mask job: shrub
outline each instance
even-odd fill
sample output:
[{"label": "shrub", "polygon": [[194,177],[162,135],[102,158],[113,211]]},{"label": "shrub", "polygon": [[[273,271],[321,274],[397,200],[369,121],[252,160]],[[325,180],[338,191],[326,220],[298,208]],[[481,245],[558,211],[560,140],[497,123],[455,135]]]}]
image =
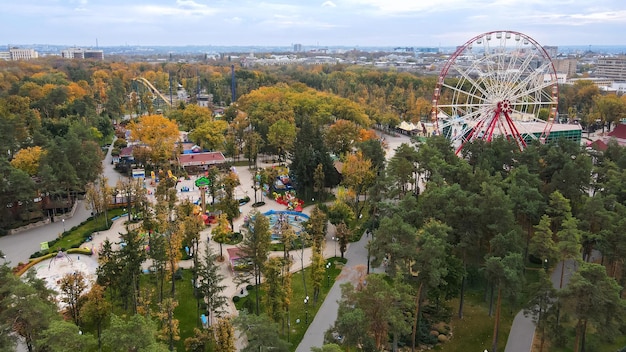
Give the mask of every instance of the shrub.
[{"label": "shrub", "polygon": [[233,297],[233,302],[236,303],[240,301],[241,297],[236,295],[236,296]]},{"label": "shrub", "polygon": [[124,139],[118,139],[113,143],[114,148],[119,149],[127,147],[127,141]]},{"label": "shrub", "polygon": [[174,274],[174,279],[177,280],[181,280],[183,277],[183,272],[181,268],[178,268]]},{"label": "shrub", "polygon": [[238,200],[239,204],[242,205],[246,204],[250,201],[250,197],[248,196],[245,197]]},{"label": "shrub", "polygon": [[249,285],[246,286],[246,290],[248,291],[252,291],[254,288],[254,286],[249,284]]}]

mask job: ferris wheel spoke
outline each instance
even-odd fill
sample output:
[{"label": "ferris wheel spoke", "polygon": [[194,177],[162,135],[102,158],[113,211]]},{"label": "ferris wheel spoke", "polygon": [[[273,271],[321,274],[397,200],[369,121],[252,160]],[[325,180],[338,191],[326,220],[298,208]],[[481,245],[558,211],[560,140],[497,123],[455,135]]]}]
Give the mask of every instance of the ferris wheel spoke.
[{"label": "ferris wheel spoke", "polygon": [[479,108],[485,106],[485,104],[480,104],[474,103],[476,104],[438,104],[437,107],[440,108],[455,108],[464,107],[470,109],[470,108],[473,109]]},{"label": "ferris wheel spoke", "polygon": [[548,87],[553,86],[553,82],[547,81],[549,82],[542,82],[542,83],[530,88],[531,89],[522,90],[521,87],[509,98],[512,101],[519,101],[523,97],[531,97],[538,92],[542,97],[543,96],[549,101],[553,101],[552,97],[548,96],[547,93],[544,95],[543,90]]},{"label": "ferris wheel spoke", "polygon": [[[542,90],[554,84],[554,83],[550,81],[544,82],[543,77],[542,77],[545,73],[543,69],[547,68],[549,64],[543,64],[540,68],[532,72],[523,80],[517,84],[511,92],[511,100],[515,100],[522,96],[530,95],[537,92]],[[529,91],[528,87],[534,80],[541,82],[541,83],[534,85]]]},{"label": "ferris wheel spoke", "polygon": [[[512,77],[511,78],[511,82],[516,82],[520,80],[523,74],[529,66],[533,59],[537,58],[536,57],[535,55],[527,55],[517,69],[516,74]],[[518,62],[517,58],[512,58],[511,62]]]},{"label": "ferris wheel spoke", "polygon": [[525,102],[521,101],[516,101],[518,102],[512,102],[511,101],[510,106],[514,107],[530,105],[535,106],[547,106],[545,107],[552,106],[556,106],[557,104],[556,102],[540,101],[529,101]]},{"label": "ferris wheel spoke", "polygon": [[462,89],[457,87],[451,86],[445,83],[442,83],[442,86],[447,88],[453,91],[453,93],[457,93],[460,95],[474,98],[478,100],[479,101],[484,101],[486,97],[479,96],[463,90]]},{"label": "ferris wheel spoke", "polygon": [[488,96],[487,92],[470,76],[469,75],[466,71],[461,69],[460,67],[455,64],[454,66],[453,66],[458,73],[470,83],[479,91],[485,96]]}]

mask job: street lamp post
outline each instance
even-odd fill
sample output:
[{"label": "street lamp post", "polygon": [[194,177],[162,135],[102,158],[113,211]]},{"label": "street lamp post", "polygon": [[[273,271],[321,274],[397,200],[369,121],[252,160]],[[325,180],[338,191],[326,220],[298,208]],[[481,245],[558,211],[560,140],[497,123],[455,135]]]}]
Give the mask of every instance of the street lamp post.
[{"label": "street lamp post", "polygon": [[367,249],[367,274],[371,273],[370,272],[370,248],[371,240],[368,240]]},{"label": "street lamp post", "polygon": [[65,219],[62,219],[63,229],[64,234],[66,232],[65,223]]},{"label": "street lamp post", "polygon": [[544,259],[544,270],[547,271],[548,267],[548,259],[546,259],[548,258]]},{"label": "street lamp post", "polygon": [[330,276],[328,272],[329,268],[330,270],[331,262],[329,262],[326,264],[327,274],[327,287],[330,287],[329,280],[330,282]]},{"label": "street lamp post", "polygon": [[334,246],[334,257],[337,257],[337,244],[338,238],[336,237],[332,237],[332,241],[333,240],[335,245]]},{"label": "street lamp post", "polygon": [[305,324],[309,325],[308,324],[308,308],[309,296],[306,296],[304,300],[305,308]]}]

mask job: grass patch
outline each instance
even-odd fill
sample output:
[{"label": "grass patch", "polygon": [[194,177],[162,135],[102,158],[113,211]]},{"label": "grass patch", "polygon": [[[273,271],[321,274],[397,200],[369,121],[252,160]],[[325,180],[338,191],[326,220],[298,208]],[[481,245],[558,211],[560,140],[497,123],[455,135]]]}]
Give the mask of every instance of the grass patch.
[{"label": "grass patch", "polygon": [[[435,350],[450,352],[467,352],[469,346],[476,351],[491,350],[495,317],[489,317],[489,311],[488,302],[483,302],[483,291],[471,291],[466,294],[463,312],[463,319],[459,319],[456,313],[451,318],[450,325],[452,329],[453,337],[450,341],[444,344],[435,346]],[[517,309],[512,309],[503,302],[501,309],[500,331],[499,336],[498,351],[504,351],[511,325],[514,317],[517,313]],[[458,312],[459,299],[455,298],[449,302],[456,312]]]},{"label": "grass patch", "polygon": [[197,327],[201,327],[200,316],[201,313],[198,308],[197,301],[194,295],[193,288],[191,283],[192,277],[192,272],[188,269],[184,269],[182,272],[183,279],[176,281],[176,297],[178,304],[174,312],[175,316],[179,321],[179,330],[180,340],[176,342],[176,351],[185,351],[184,340],[189,337],[193,336],[193,330]]},{"label": "grass patch", "polygon": [[96,217],[91,217],[79,225],[72,228],[61,235],[61,238],[48,242],[49,249],[45,251],[38,251],[31,255],[31,258],[35,258],[50,253],[55,253],[60,250],[67,250],[71,248],[77,248],[86,241],[87,238],[95,232],[102,231],[109,229],[112,223],[111,219],[124,213],[123,209],[113,209],[108,211],[108,217],[109,219],[108,226],[106,226],[103,215]]},{"label": "grass patch", "polygon": [[[466,294],[462,320],[458,318],[459,297],[449,300],[449,304],[453,309],[454,313],[450,322],[453,334],[453,338],[449,342],[438,346],[434,349],[449,352],[462,352],[467,351],[467,347],[471,346],[474,351],[492,350],[493,329],[495,321],[496,297],[494,297],[494,316],[489,317],[489,302],[484,300],[484,290],[481,286],[487,283],[481,280],[481,284],[469,289]],[[500,331],[498,341],[498,350],[504,351],[514,317],[523,307],[516,304],[512,304],[503,299],[501,309]],[[529,288],[530,284],[538,281],[541,265],[532,265],[525,270],[525,288]],[[530,294],[524,289],[518,302],[527,302]]]},{"label": "grass patch", "polygon": [[[292,284],[292,296],[290,308],[289,321],[285,317],[284,332],[281,332],[281,337],[291,343],[290,351],[295,351],[300,342],[322,303],[326,297],[336,278],[340,274],[342,265],[346,263],[346,259],[339,258],[335,257],[328,260],[332,265],[327,270],[327,277],[322,283],[319,296],[316,301],[313,296],[313,287],[311,279],[310,268],[292,274],[291,282]],[[251,312],[255,312],[256,292],[256,286],[250,290],[248,295],[240,299],[235,305],[238,310],[246,309]],[[264,313],[263,299],[265,292],[261,288],[258,292],[260,299],[259,311]],[[305,306],[304,299],[308,294],[309,302]],[[290,321],[291,331],[287,334],[287,327]],[[304,290],[304,280],[306,280],[307,291]],[[283,326],[283,322],[279,322],[279,326]]]}]

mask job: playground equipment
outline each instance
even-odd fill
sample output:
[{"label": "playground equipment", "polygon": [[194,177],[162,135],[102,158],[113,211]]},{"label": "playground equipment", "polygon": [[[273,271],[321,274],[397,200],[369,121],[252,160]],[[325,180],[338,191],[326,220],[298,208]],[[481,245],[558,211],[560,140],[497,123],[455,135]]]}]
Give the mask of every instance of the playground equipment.
[{"label": "playground equipment", "polygon": [[[32,267],[30,270],[35,270],[37,277],[45,281],[46,287],[57,292],[61,292],[60,288],[61,280],[65,275],[72,274],[81,273],[87,283],[86,292],[90,290],[97,277],[96,272],[98,265],[97,260],[88,255],[76,254],[68,254],[60,250],[56,256],[41,262]],[[66,306],[60,299],[56,301],[61,309]]]},{"label": "playground equipment", "polygon": [[295,234],[299,236],[302,231],[304,231],[304,222],[308,221],[309,217],[308,215],[294,211],[279,211],[271,210],[263,214],[268,218],[270,224],[270,228],[272,232],[272,240],[280,240],[282,236],[281,232],[284,231],[285,227],[289,227],[293,230]]},{"label": "playground equipment", "polygon": [[199,188],[201,196],[201,204],[202,214],[204,214],[206,210],[206,201],[205,196],[206,192],[206,188],[211,185],[211,181],[208,177],[202,176],[195,180],[195,186]]},{"label": "playground equipment", "polygon": [[303,200],[297,198],[294,191],[288,191],[281,195],[275,192],[274,195],[275,201],[280,204],[287,206],[288,210],[293,210],[297,212],[301,212],[303,208],[304,204]]}]

